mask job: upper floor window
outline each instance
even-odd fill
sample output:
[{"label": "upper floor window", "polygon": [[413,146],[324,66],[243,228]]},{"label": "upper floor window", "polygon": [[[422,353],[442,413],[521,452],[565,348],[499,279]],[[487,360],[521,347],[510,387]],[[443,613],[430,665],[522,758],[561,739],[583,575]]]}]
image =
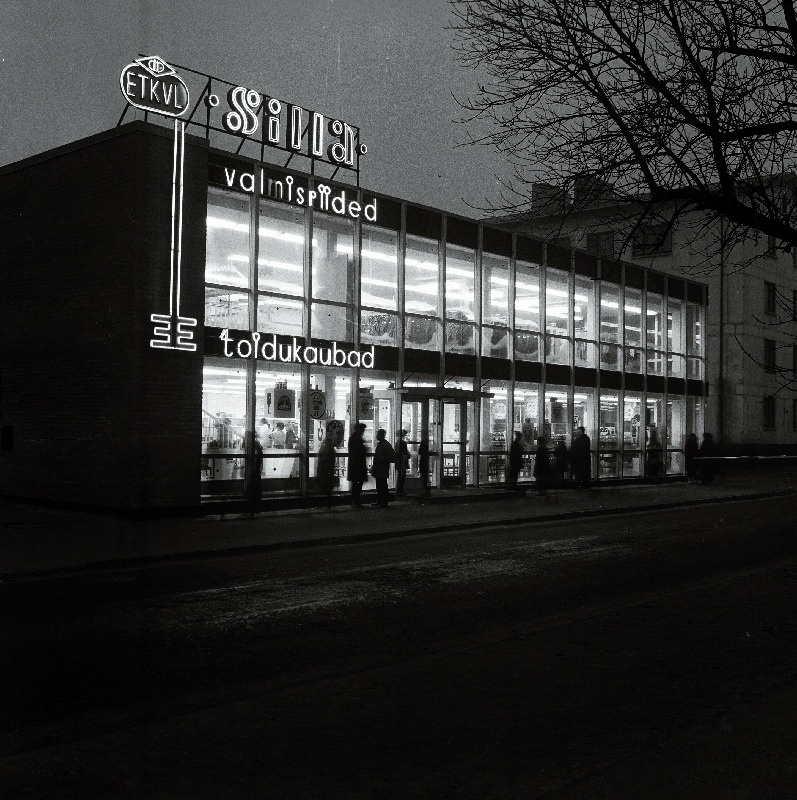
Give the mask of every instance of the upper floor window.
[{"label": "upper floor window", "polygon": [[632,252],[634,257],[663,255],[672,253],[672,232],[668,225],[662,224],[653,224],[640,229],[633,235]]},{"label": "upper floor window", "polygon": [[775,397],[773,396],[763,397],[763,427],[766,429],[775,429],[776,425],[776,414]]},{"label": "upper floor window", "polygon": [[764,360],[763,366],[766,371],[771,372],[776,371],[776,343],[774,340],[764,339],[764,352],[763,356]]},{"label": "upper floor window", "polygon": [[777,314],[777,288],[775,284],[767,281],[765,281],[765,298],[764,309],[767,314]]}]

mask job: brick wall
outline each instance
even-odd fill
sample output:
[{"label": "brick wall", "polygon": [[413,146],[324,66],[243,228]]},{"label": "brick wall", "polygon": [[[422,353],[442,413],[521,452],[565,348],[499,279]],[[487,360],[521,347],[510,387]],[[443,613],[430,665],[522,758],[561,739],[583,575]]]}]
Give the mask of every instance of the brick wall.
[{"label": "brick wall", "polygon": [[[131,509],[197,505],[199,498],[202,361],[201,344],[195,353],[151,349],[151,312],[168,313],[173,135],[170,129],[137,122],[0,170],[0,261],[4,301],[0,324],[0,424],[13,427],[13,449],[0,450],[0,490],[3,495]],[[187,139],[186,151],[182,313],[203,323],[207,152],[200,140]]]}]

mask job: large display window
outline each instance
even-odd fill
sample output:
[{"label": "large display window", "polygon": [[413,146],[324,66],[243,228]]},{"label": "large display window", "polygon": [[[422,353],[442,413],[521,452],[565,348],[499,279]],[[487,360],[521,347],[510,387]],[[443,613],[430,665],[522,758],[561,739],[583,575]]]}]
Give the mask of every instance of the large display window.
[{"label": "large display window", "polygon": [[395,311],[398,307],[398,232],[367,225],[362,226],[361,275],[361,302],[362,306]]},{"label": "large display window", "polygon": [[248,288],[250,284],[249,266],[250,262],[249,234],[250,228],[250,205],[248,196],[232,193],[209,187],[208,194],[205,282],[210,284],[242,288]]},{"label": "large display window", "polygon": [[203,494],[242,493],[245,474],[245,449],[244,445],[247,416],[247,382],[246,367],[243,362],[231,363],[229,359],[207,358],[203,368],[202,413],[202,436],[201,477]]},{"label": "large display window", "polygon": [[572,411],[569,406],[568,393],[568,387],[564,385],[547,385],[545,393],[545,405],[544,409],[545,427],[545,437],[551,446],[560,441],[568,442],[572,432]]},{"label": "large display window", "polygon": [[409,234],[406,237],[405,270],[405,310],[409,313],[431,317],[440,317],[439,300],[439,242]]},{"label": "large display window", "polygon": [[509,322],[509,259],[505,257],[484,253],[482,260],[482,296],[483,300],[482,313],[482,322],[486,324],[507,326]]},{"label": "large display window", "polygon": [[515,328],[527,331],[540,331],[540,269],[538,265],[518,259],[516,267],[515,302]]},{"label": "large display window", "polygon": [[623,477],[638,477],[642,475],[642,463],[641,459],[645,433],[645,429],[642,417],[642,401],[640,395],[625,394],[623,408],[623,464],[622,473]]},{"label": "large display window", "polygon": [[312,296],[317,299],[352,305],[357,301],[357,289],[354,272],[354,223],[350,220],[344,220],[319,213],[313,215],[313,245],[311,249],[312,273]]},{"label": "large display window", "polygon": [[489,483],[503,483],[506,479],[506,460],[508,447],[514,433],[509,427],[511,420],[508,410],[508,381],[491,380],[482,385],[483,392],[492,394],[492,397],[484,397],[481,402],[480,447],[479,466],[480,482]]},{"label": "large display window", "polygon": [[228,289],[205,286],[205,324],[209,326],[247,330],[250,329],[249,294]]},{"label": "large display window", "polygon": [[549,268],[546,272],[546,332],[561,336],[569,336],[569,327],[571,303],[568,273]]},{"label": "large display window", "polygon": [[311,309],[311,337],[330,340],[353,342],[355,337],[355,321],[353,307],[346,305],[340,305],[313,301]]},{"label": "large display window", "polygon": [[451,319],[473,321],[474,317],[475,255],[475,250],[451,244],[446,244],[445,289],[445,297],[446,317]]},{"label": "large display window", "polygon": [[598,456],[598,469],[597,474],[599,478],[614,478],[619,476],[620,456],[623,427],[621,421],[619,395],[611,393],[601,392],[599,399]]},{"label": "large display window", "polygon": [[303,335],[304,325],[305,303],[301,300],[262,294],[258,297],[257,316],[257,331],[300,337]]},{"label": "large display window", "polygon": [[302,393],[301,369],[293,365],[269,364],[258,364],[255,379],[255,415],[257,436],[261,443],[264,456],[262,474],[264,492],[298,492],[300,488],[301,462],[300,457],[307,422],[302,419],[301,397]]},{"label": "large display window", "polygon": [[594,368],[596,364],[596,347],[595,343],[597,329],[596,300],[596,287],[594,281],[582,276],[576,276],[575,281],[573,326],[575,339],[574,353],[575,365],[578,366]]},{"label": "large display window", "polygon": [[305,295],[304,283],[305,261],[305,212],[285,205],[261,200],[258,228],[258,290],[263,292],[301,298]]},{"label": "large display window", "polygon": [[325,440],[330,441],[335,453],[333,491],[347,491],[348,485],[346,479],[347,455],[347,443],[352,431],[352,394],[353,380],[352,371],[339,369],[315,367],[310,374],[306,405],[302,414],[308,429],[308,445],[310,456],[308,475],[310,479],[311,489],[317,488],[317,463],[318,453]]}]

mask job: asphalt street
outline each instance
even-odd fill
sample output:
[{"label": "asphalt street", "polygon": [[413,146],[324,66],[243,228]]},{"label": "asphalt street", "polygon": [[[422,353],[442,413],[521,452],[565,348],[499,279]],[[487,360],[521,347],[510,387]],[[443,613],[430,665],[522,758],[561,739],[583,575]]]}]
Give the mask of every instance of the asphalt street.
[{"label": "asphalt street", "polygon": [[794,796],[797,626],[794,615],[797,551],[794,496],[631,514],[494,526],[351,544],[261,552],[88,571],[0,585],[5,614],[0,632],[6,667],[0,778],[9,797],[255,797],[734,798]]}]

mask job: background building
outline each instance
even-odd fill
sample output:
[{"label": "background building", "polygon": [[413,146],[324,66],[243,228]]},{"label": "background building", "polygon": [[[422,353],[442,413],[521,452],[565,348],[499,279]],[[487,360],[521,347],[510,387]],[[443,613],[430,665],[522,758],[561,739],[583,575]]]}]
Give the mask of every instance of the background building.
[{"label": "background building", "polygon": [[[706,329],[709,394],[706,409],[706,428],[724,441],[730,454],[797,454],[797,279],[794,254],[778,249],[772,240],[751,230],[748,237],[731,242],[722,224],[697,213],[684,214],[671,229],[660,223],[634,228],[640,208],[612,201],[609,191],[599,200],[592,186],[592,200],[575,210],[561,191],[545,185],[532,187],[537,209],[526,215],[492,222],[503,227],[567,244],[599,257],[605,271],[610,263],[618,272],[632,264],[674,276],[684,276],[706,282],[710,298]],[[668,208],[662,208],[661,218],[667,218]]]}]

